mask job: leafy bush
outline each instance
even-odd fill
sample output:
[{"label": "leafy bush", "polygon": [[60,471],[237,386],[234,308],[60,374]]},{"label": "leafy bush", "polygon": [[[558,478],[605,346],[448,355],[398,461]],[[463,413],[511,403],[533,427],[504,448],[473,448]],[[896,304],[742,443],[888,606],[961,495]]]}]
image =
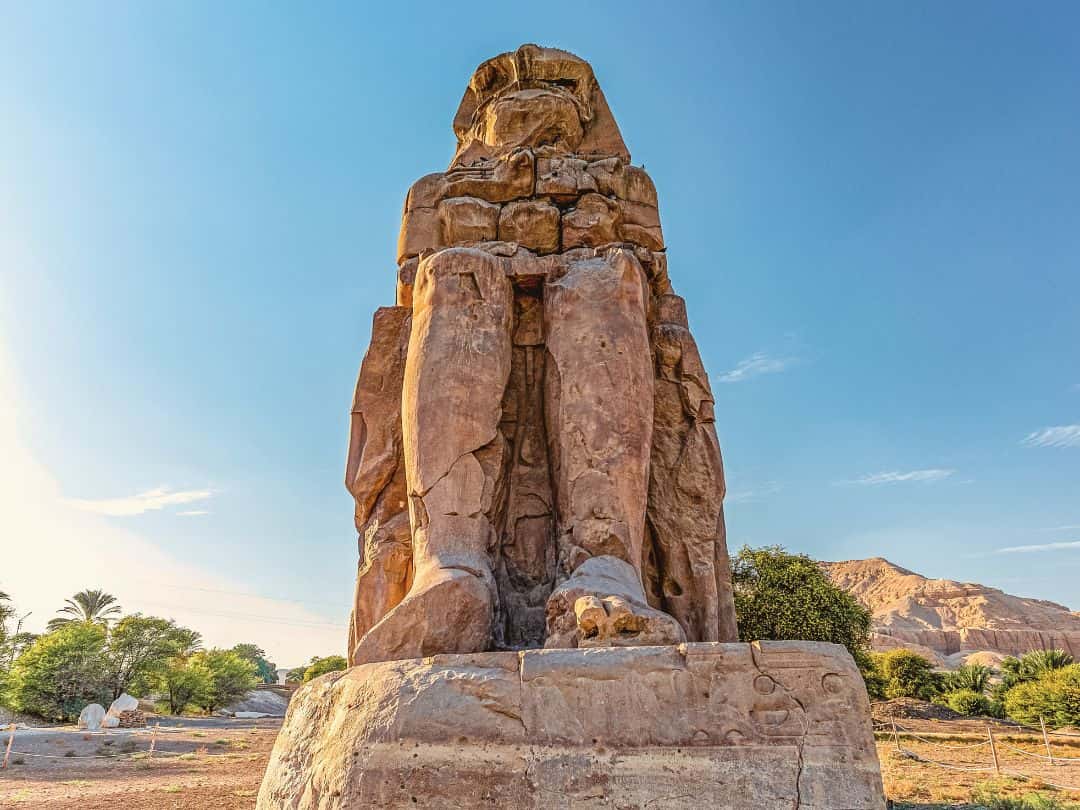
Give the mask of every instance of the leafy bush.
[{"label": "leafy bush", "polygon": [[1064,667],[1049,670],[1037,679],[1022,682],[1007,691],[1004,696],[1004,708],[1009,717],[1023,723],[1037,725],[1041,716],[1050,727],[1080,724],[1080,664],[1071,664]]},{"label": "leafy bush", "polygon": [[948,692],[963,691],[970,691],[980,695],[985,694],[989,688],[991,679],[995,672],[987,666],[976,664],[960,666],[958,669],[944,676],[943,689]]},{"label": "leafy bush", "polygon": [[898,648],[873,656],[875,669],[884,680],[884,697],[891,699],[896,698],[916,698],[924,700],[931,700],[941,692],[943,677],[934,672],[932,663],[918,654],[903,648]]},{"label": "leafy bush", "polygon": [[971,716],[995,716],[995,707],[991,700],[984,695],[971,689],[956,689],[934,697],[934,702],[947,707],[960,714]]},{"label": "leafy bush", "polygon": [[57,720],[72,720],[77,718],[83,707],[92,702],[109,703],[104,666],[105,628],[90,622],[71,622],[39,638],[17,658],[7,679],[6,690],[7,701],[14,710]]},{"label": "leafy bush", "polygon": [[347,668],[347,662],[345,658],[341,656],[333,655],[322,658],[316,656],[312,660],[310,664],[305,671],[303,677],[304,683],[309,682],[315,678],[330,672],[343,670]]},{"label": "leafy bush", "polygon": [[778,546],[753,549],[744,546],[732,560],[734,599],[739,634],[742,641],[791,639],[830,642],[846,646],[858,663],[865,664],[870,637],[871,613],[849,594],[832,583],[821,567],[807,556],[790,554]]}]

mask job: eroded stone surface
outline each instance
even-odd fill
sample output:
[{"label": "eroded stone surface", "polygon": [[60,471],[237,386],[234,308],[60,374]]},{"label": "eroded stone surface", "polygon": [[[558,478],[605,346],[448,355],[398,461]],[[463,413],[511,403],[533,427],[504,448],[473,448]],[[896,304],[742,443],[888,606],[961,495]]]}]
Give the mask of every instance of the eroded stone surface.
[{"label": "eroded stone surface", "polygon": [[700,643],[676,646],[446,655],[427,659],[369,664],[316,679],[294,695],[260,792],[258,810],[352,810],[356,808],[512,807],[517,808],[724,808],[754,810],[828,809],[877,810],[885,807],[863,682],[847,651],[833,645],[798,642],[768,642],[757,645]]}]

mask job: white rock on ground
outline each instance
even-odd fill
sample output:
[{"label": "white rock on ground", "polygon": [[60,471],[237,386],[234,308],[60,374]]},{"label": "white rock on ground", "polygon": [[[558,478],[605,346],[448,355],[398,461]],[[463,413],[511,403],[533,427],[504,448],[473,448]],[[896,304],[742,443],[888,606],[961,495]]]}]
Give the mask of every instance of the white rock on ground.
[{"label": "white rock on ground", "polygon": [[93,731],[101,730],[106,714],[104,707],[99,704],[93,703],[86,706],[80,714],[78,721],[78,728]]}]

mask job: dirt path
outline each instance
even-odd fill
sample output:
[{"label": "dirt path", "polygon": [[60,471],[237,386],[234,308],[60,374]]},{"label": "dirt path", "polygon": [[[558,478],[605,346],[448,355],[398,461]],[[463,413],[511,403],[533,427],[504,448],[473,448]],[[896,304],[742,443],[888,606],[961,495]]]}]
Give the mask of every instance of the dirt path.
[{"label": "dirt path", "polygon": [[[212,808],[216,810],[249,810],[254,807],[257,791],[281,720],[221,721],[161,729],[154,737],[154,755],[149,755],[151,733],[113,731],[87,735],[69,728],[17,733],[9,768],[0,772],[0,807],[64,810],[153,810]],[[6,732],[0,742],[6,743]]]}]

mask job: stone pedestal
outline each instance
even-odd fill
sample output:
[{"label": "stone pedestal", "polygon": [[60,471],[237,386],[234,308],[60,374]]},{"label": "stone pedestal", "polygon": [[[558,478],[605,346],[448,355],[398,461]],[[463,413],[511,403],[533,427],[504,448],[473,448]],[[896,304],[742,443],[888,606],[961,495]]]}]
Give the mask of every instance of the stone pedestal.
[{"label": "stone pedestal", "polygon": [[258,810],[358,810],[362,808],[696,808],[883,810],[885,805],[864,684],[850,656],[841,646],[805,642],[697,643],[663,647],[560,649],[456,655],[367,664],[316,679],[294,695],[266,773],[257,804]]}]

